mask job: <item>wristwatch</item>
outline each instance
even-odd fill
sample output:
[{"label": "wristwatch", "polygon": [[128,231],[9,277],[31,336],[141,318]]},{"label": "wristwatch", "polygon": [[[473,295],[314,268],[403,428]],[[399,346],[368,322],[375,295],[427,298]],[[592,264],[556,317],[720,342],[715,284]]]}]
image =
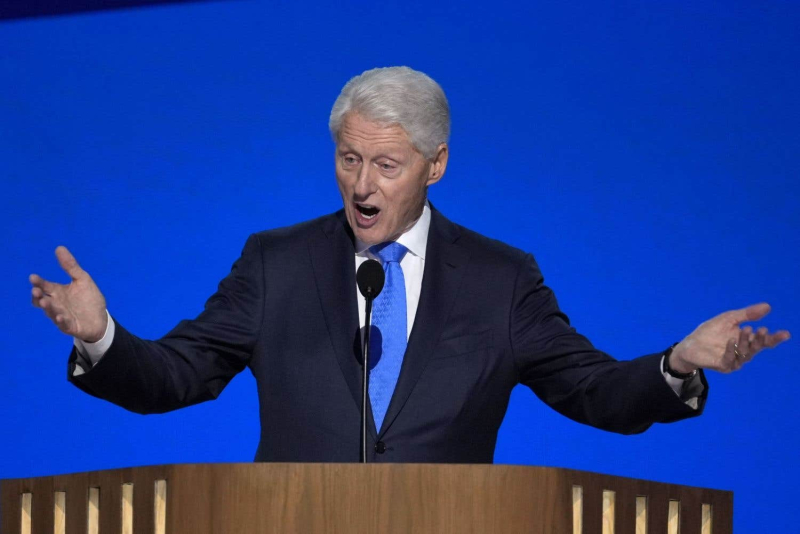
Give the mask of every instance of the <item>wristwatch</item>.
[{"label": "wristwatch", "polygon": [[697,374],[698,370],[696,369],[689,373],[680,373],[671,368],[669,363],[669,359],[674,347],[678,345],[678,343],[675,343],[665,351],[663,355],[663,368],[664,372],[677,379],[686,380],[694,378]]}]

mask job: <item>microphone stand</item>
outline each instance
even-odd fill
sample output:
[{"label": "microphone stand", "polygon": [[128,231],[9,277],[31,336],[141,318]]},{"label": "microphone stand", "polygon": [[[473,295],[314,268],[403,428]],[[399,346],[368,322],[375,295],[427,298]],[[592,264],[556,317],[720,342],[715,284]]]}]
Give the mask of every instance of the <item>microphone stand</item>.
[{"label": "microphone stand", "polygon": [[365,297],[366,304],[364,344],[363,351],[362,380],[361,419],[361,455],[361,463],[367,463],[367,404],[369,371],[369,358],[370,336],[371,328],[370,323],[373,299],[371,288],[370,287]]},{"label": "microphone stand", "polygon": [[373,301],[382,291],[385,281],[385,273],[380,263],[372,258],[360,264],[356,274],[356,280],[359,290],[365,299],[366,306],[365,315],[365,331],[362,352],[363,356],[362,369],[361,429],[360,456],[361,463],[367,463],[367,419],[370,339],[371,327],[370,321]]}]

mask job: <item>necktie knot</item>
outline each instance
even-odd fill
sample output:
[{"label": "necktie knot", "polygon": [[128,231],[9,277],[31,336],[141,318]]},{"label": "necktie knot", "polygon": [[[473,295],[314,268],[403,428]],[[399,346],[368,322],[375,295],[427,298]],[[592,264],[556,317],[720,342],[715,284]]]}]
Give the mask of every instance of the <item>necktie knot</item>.
[{"label": "necktie knot", "polygon": [[399,263],[407,252],[407,248],[401,244],[396,242],[385,242],[370,248],[371,252],[380,259],[383,264],[394,262]]}]

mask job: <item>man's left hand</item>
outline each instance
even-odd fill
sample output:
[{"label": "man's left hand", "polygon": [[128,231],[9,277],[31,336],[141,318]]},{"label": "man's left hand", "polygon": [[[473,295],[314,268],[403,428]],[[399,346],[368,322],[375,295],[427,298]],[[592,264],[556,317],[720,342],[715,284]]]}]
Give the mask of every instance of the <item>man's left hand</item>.
[{"label": "man's left hand", "polygon": [[790,333],[784,329],[771,334],[766,327],[761,327],[754,331],[751,326],[739,327],[742,323],[760,320],[770,312],[771,308],[766,302],[740,309],[725,312],[699,325],[693,332],[674,347],[669,360],[670,367],[680,373],[689,373],[699,368],[715,370],[726,374],[738,370],[764,348],[773,348],[790,338]]}]

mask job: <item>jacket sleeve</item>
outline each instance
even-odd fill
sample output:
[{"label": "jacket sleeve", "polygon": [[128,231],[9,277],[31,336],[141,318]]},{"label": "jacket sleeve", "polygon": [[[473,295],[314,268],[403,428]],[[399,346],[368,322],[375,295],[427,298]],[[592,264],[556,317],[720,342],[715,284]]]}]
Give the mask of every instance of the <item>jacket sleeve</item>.
[{"label": "jacket sleeve", "polygon": [[[543,277],[532,256],[527,255],[518,271],[509,325],[512,350],[521,382],[530,387],[537,396],[558,412],[576,421],[610,431],[626,434],[641,433],[656,422],[670,422],[699,415],[704,408],[708,387],[701,370],[700,379],[704,387],[695,409],[685,404],[667,383],[661,371],[662,352],[644,356],[628,361],[618,361],[593,346],[590,341],[570,326],[569,319],[559,308],[554,294],[544,283]],[[623,324],[618,331],[626,332]]]},{"label": "jacket sleeve", "polygon": [[78,355],[74,347],[69,359],[68,379],[83,391],[138,413],[161,413],[216,398],[231,379],[247,366],[258,338],[263,315],[265,288],[263,261],[258,235],[253,234],[247,241],[240,258],[235,262],[229,275],[220,282],[217,292],[208,299],[202,312],[193,320],[184,320],[163,338],[153,341],[137,338],[118,323],[112,344],[100,361],[86,373],[72,376]]}]

